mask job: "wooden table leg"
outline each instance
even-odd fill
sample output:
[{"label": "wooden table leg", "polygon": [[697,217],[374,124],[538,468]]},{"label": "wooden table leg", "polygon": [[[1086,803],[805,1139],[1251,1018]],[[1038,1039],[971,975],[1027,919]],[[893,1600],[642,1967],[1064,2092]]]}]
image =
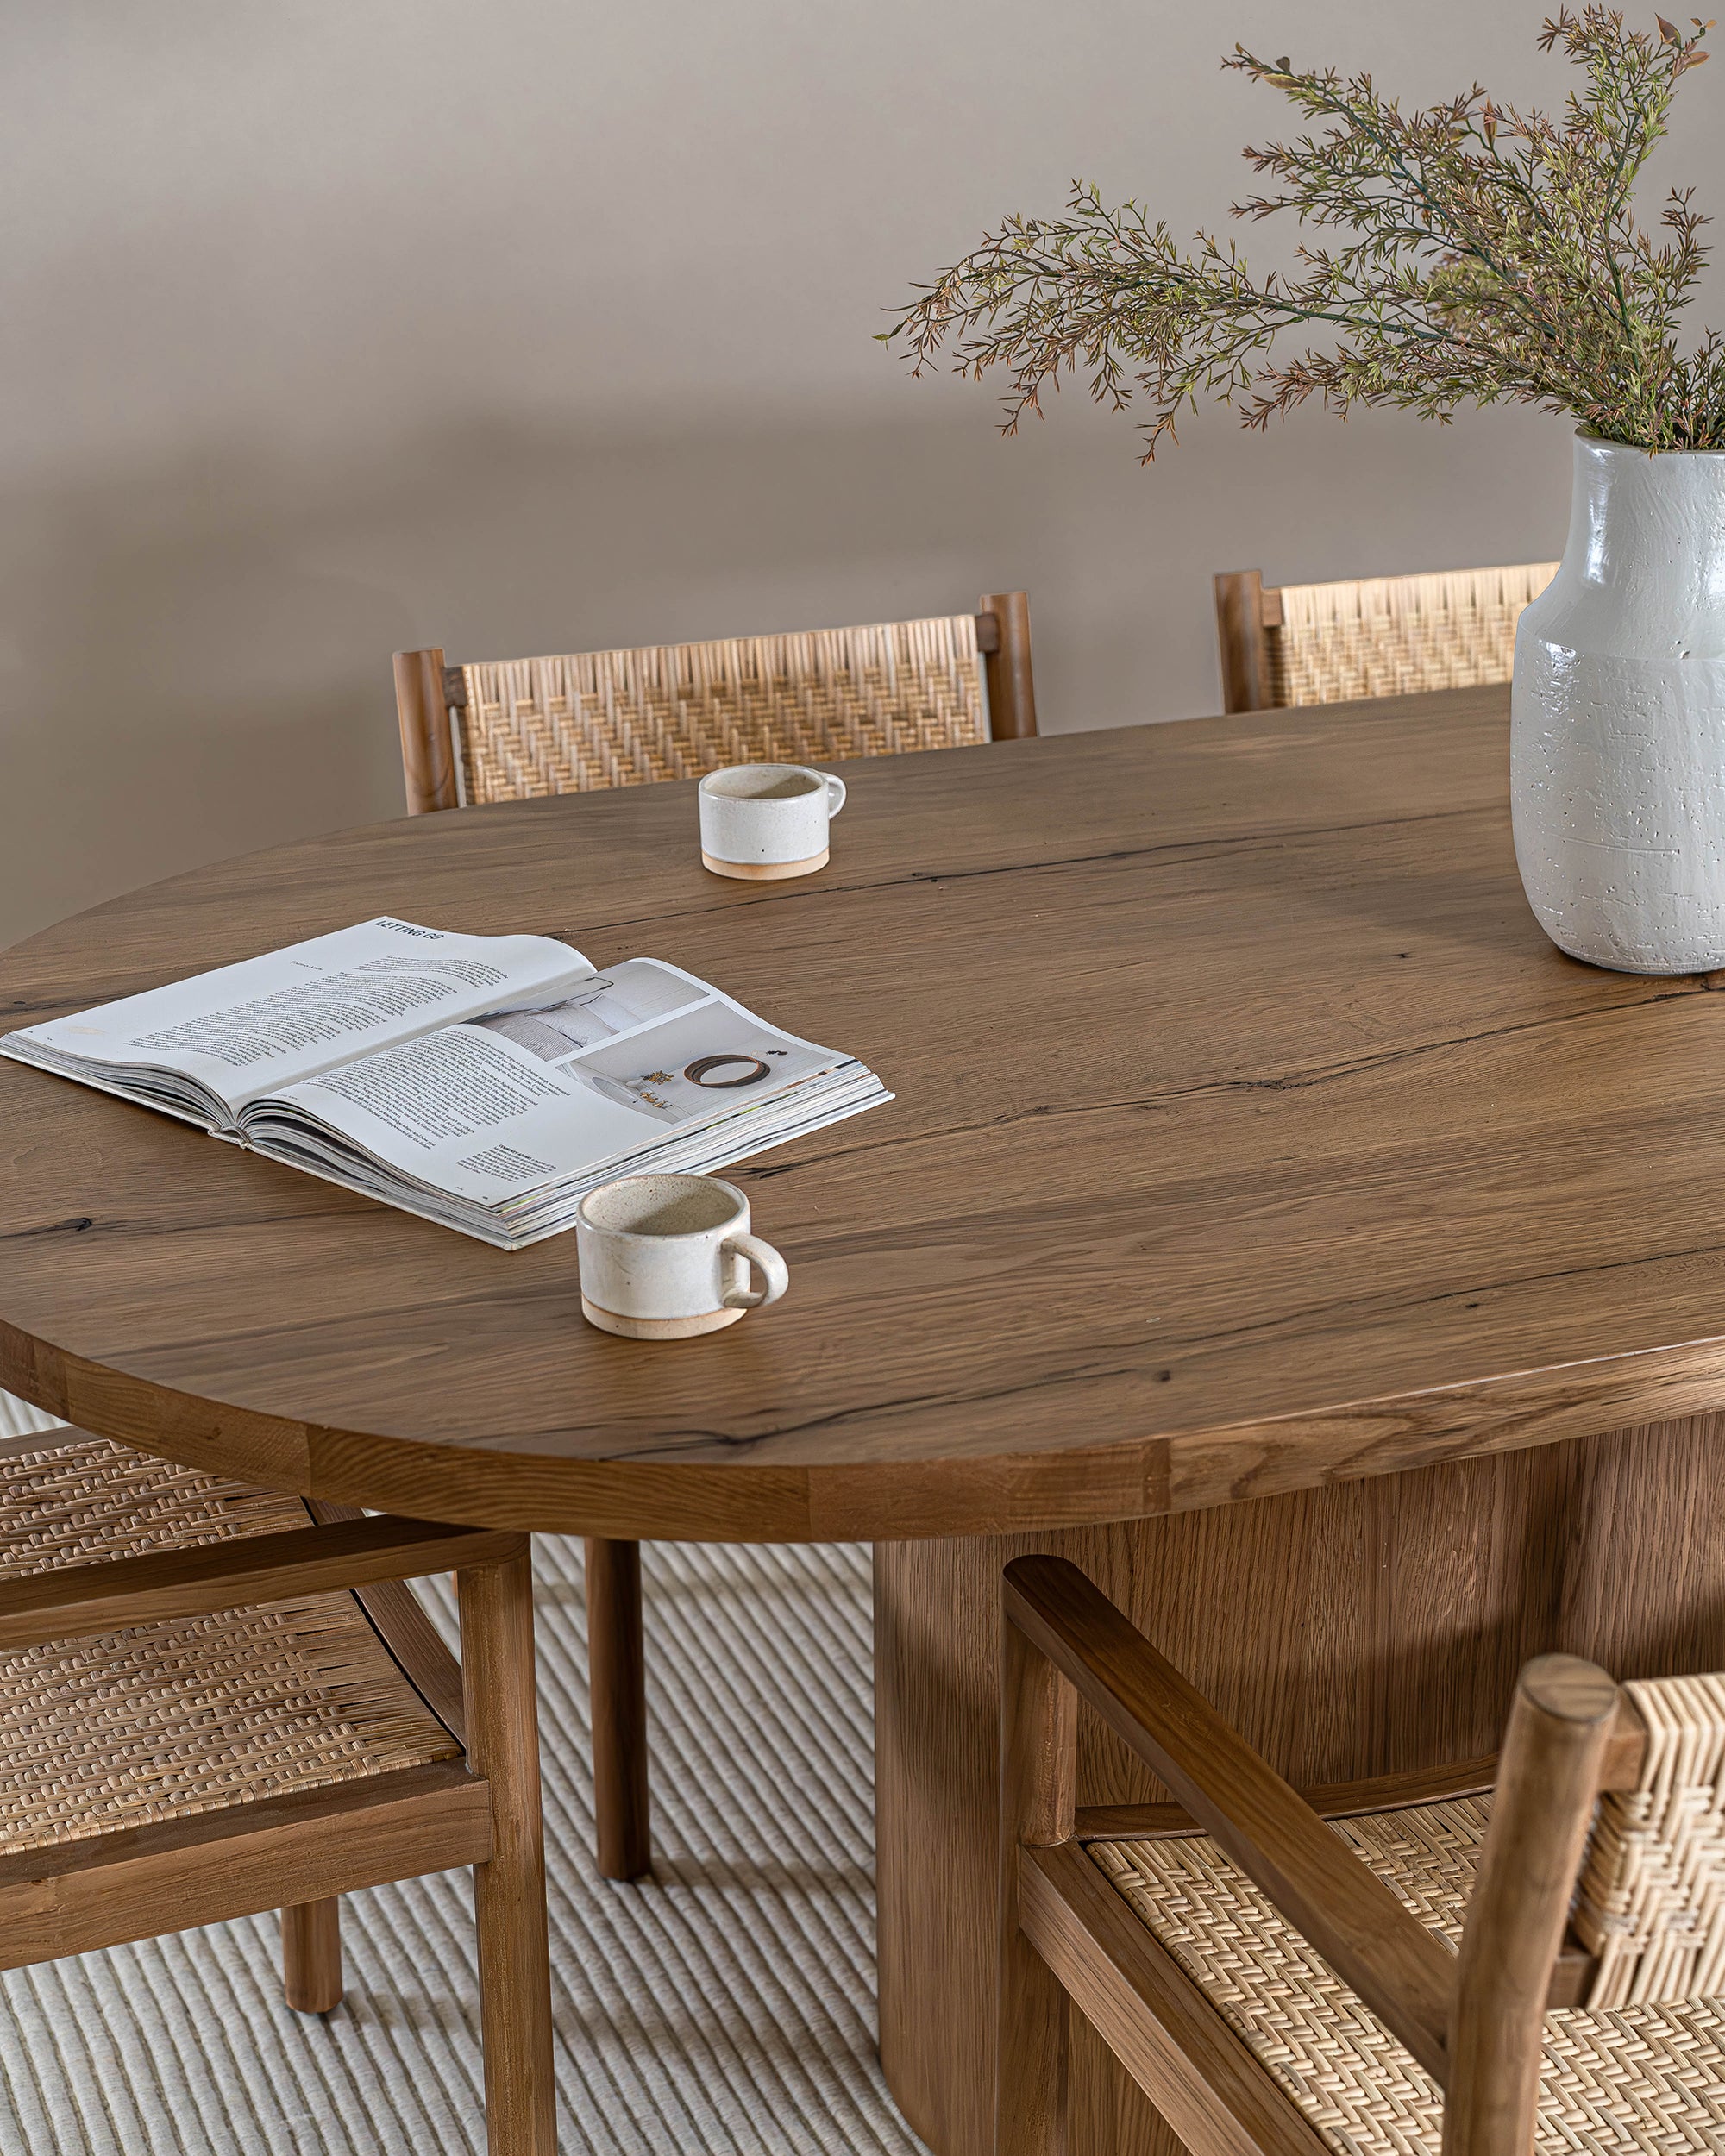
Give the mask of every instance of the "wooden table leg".
[{"label": "wooden table leg", "polygon": [[[994,2034],[1000,1572],[1009,1557],[1035,1548],[1064,1554],[1085,1570],[1293,1781],[1320,1783],[1462,1758],[1496,1750],[1519,1666],[1535,1652],[1562,1650],[1590,1657],[1622,1677],[1725,1666],[1725,1418],[1709,1416],[1194,1513],[1040,1536],[877,1545],[875,1552],[876,1761],[881,2052],[888,2081],[912,2124],[938,2156],[991,2156]],[[1170,2156],[1178,2144],[1075,2016],[1071,2156]],[[1078,1802],[1143,1802],[1167,1794],[1087,1712],[1081,1714]]]},{"label": "wooden table leg", "polygon": [[556,2138],[536,1688],[530,1558],[525,1552],[512,1562],[458,1573],[468,1760],[491,1784],[493,1830],[492,1858],[474,1869],[489,2156],[555,2156]]},{"label": "wooden table leg", "polygon": [[630,1882],[649,1873],[651,1864],[650,1809],[640,1549],[637,1542],[591,1538],[585,1542],[593,1762],[594,1777],[597,1869],[604,1878]]}]

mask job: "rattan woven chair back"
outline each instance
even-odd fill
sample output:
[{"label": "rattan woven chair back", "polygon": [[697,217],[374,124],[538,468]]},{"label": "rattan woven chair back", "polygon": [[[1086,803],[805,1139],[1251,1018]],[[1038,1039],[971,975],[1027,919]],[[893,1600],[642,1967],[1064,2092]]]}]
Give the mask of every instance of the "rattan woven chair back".
[{"label": "rattan woven chair back", "polygon": [[1512,672],[1516,626],[1523,609],[1552,580],[1556,562],[1266,589],[1258,571],[1226,573],[1214,580],[1225,711],[1315,705],[1508,681]]},{"label": "rattan woven chair back", "polygon": [[[552,2156],[550,2041],[525,1537],[382,1519],[274,1494],[141,1455],[62,1425],[0,1440],[0,1968],[15,1967],[279,1907],[288,2002],[322,2014],[342,1999],[339,1894],[458,1865],[475,1865],[492,2156]],[[442,1645],[404,1582],[453,1568],[459,1573],[468,1673]]]},{"label": "rattan woven chair back", "polygon": [[1604,1795],[1591,1833],[1571,1919],[1575,1934],[1595,1959],[1583,2004],[1595,2010],[1700,1997],[1725,1997],[1725,1677],[1710,1675],[1626,1683],[1622,1697],[1646,1732],[1645,1754],[1634,1787]]},{"label": "rattan woven chair back", "polygon": [[980,614],[665,646],[447,666],[438,649],[395,655],[398,704],[410,813],[700,775],[726,764],[767,761],[816,762],[972,744],[1035,734],[1027,600],[1022,592],[985,596]]},{"label": "rattan woven chair back", "polygon": [[[1013,1839],[1004,1877],[999,2156],[1051,2156],[1064,2145],[1060,2094],[1068,1995],[1094,2023],[1194,2156],[1253,2149],[1270,2156],[1716,2156],[1725,2145],[1725,1680],[1690,1676],[1618,1687],[1595,1666],[1563,1655],[1539,1658],[1522,1671],[1500,1760],[1418,1777],[1394,1777],[1302,1799],[1288,1788],[1074,1567],[1044,1557],[1007,1568],[1002,1782]],[[1187,1806],[1111,1807],[1092,1830],[1073,1807],[1074,1695],[1096,1707]]]}]

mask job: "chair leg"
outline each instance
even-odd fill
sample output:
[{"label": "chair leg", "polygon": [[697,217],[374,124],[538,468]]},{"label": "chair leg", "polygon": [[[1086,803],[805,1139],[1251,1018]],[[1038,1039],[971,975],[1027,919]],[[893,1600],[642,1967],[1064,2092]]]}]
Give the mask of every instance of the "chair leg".
[{"label": "chair leg", "polygon": [[1019,1927],[1019,1847],[1062,1842],[1072,1833],[1076,1771],[1077,1698],[1074,1689],[1008,1620],[1002,1628],[999,2029],[994,2156],[1066,2156],[1068,2147],[1070,2009],[1068,1994]]},{"label": "chair leg", "polygon": [[341,2002],[343,1994],[339,1897],[332,1897],[285,1908],[281,1911],[283,1970],[286,2003],[300,2012],[319,2015],[329,2013]]},{"label": "chair leg", "polygon": [[607,1879],[626,1881],[642,1877],[650,1871],[651,1853],[644,1656],[639,1544],[590,1538],[586,1542],[586,1570],[598,1870]]},{"label": "chair leg", "polygon": [[530,1557],[526,1551],[506,1564],[464,1570],[458,1575],[468,1761],[491,1786],[493,1835],[492,1857],[474,1870],[489,2156],[555,2156],[555,2115],[534,1657]]}]

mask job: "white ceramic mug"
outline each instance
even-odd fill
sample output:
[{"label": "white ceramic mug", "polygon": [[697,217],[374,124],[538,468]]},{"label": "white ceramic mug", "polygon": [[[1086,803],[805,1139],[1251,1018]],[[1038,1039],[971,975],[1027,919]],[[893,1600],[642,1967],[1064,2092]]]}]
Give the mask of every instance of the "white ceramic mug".
[{"label": "white ceramic mug", "polygon": [[769,880],[794,877],[816,871],[828,863],[830,820],[843,809],[847,792],[843,780],[809,768],[786,764],[756,764],[725,768],[706,774],[698,787],[702,863],[712,872],[733,878]]},{"label": "white ceramic mug", "polygon": [[[586,1194],[577,1208],[576,1232],[583,1313],[594,1326],[624,1337],[656,1340],[690,1338],[733,1324],[750,1310],[778,1300],[788,1285],[787,1266],[777,1250],[751,1233],[750,1204],[741,1190],[719,1178],[661,1173],[619,1180]],[[764,1284],[759,1290],[750,1286],[750,1264],[758,1269]]]}]

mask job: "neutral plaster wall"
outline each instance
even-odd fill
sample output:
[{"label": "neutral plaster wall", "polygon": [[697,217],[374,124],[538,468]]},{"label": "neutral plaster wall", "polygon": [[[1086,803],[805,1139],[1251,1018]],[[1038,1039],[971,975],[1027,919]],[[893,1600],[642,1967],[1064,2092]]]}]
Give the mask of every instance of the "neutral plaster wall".
[{"label": "neutral plaster wall", "polygon": [[[1563,425],[1515,411],[1465,417],[1447,431],[1386,414],[1338,423],[1308,413],[1262,441],[1206,414],[1151,471],[1138,469],[1131,428],[1066,395],[1048,423],[1001,442],[990,392],[947,380],[915,382],[870,339],[885,308],[1010,209],[1054,209],[1075,172],[1164,209],[1178,229],[1215,219],[1244,181],[1239,145],[1277,129],[1283,107],[1215,65],[1233,38],[1365,66],[1419,100],[1484,78],[1506,97],[1556,101],[1564,71],[1532,50],[1542,0],[1361,8],[1336,0],[662,0],[654,8],[554,0],[66,0],[0,8],[9,121],[0,142],[4,364],[0,454],[0,941],[150,877],[287,837],[398,812],[389,651],[436,640],[455,655],[644,642],[963,608],[984,587],[1031,589],[1043,721],[1051,730],[1191,716],[1218,702],[1208,579],[1221,566],[1309,578],[1546,556],[1561,544],[1569,454]],[[1665,161],[1725,203],[1725,141],[1709,69]]]}]

